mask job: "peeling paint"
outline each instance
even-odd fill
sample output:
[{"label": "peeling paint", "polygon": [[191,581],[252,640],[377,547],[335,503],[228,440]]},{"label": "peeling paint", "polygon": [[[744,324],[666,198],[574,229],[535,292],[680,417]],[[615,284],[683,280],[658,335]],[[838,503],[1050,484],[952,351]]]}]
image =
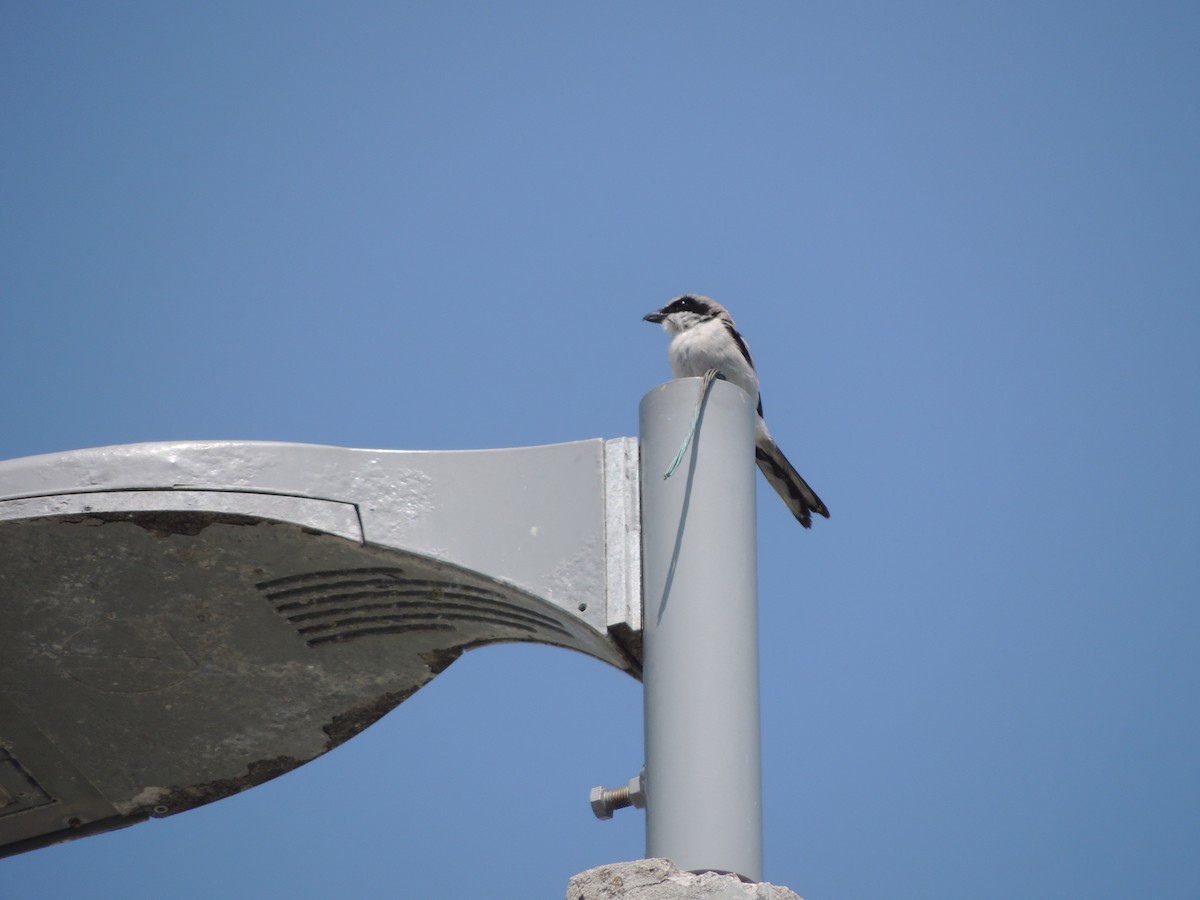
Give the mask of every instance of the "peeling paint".
[{"label": "peeling paint", "polygon": [[81,524],[98,527],[113,523],[129,523],[145,530],[159,538],[165,538],[174,535],[197,536],[210,526],[216,524],[240,526],[250,526],[263,523],[262,519],[250,516],[228,513],[183,511],[113,511],[89,513],[85,516],[59,519],[64,524]]},{"label": "peeling paint", "polygon": [[246,775],[215,780],[202,784],[180,787],[147,787],[130,801],[112,805],[125,815],[145,814],[160,817],[188,810],[235,794],[291,771],[308,760],[285,756],[253,762],[247,768]]},{"label": "peeling paint", "polygon": [[457,646],[424,652],[419,655],[429,668],[431,678],[445,670],[450,665],[461,656],[464,651],[469,648],[463,646]]},{"label": "peeling paint", "polygon": [[408,690],[386,693],[375,700],[355,707],[334,717],[323,729],[328,736],[326,751],[330,750],[356,735],[400,704],[422,687],[428,680]]}]

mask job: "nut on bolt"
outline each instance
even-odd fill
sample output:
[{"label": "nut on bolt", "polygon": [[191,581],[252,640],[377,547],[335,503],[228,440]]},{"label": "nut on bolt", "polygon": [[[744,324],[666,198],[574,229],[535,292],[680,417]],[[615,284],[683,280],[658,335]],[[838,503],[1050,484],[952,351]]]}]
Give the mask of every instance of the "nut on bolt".
[{"label": "nut on bolt", "polygon": [[590,792],[590,802],[594,815],[601,820],[611,819],[615,810],[633,806],[640,809],[645,808],[646,802],[644,786],[644,776],[640,774],[630,780],[625,787],[610,790],[601,786],[593,787]]}]

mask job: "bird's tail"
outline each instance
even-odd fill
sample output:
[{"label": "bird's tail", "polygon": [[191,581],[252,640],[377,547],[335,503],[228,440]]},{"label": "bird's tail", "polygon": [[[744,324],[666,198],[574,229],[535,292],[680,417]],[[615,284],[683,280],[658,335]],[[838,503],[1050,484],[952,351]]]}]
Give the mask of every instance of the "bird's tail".
[{"label": "bird's tail", "polygon": [[756,441],[756,456],[758,466],[768,482],[779,495],[804,528],[811,528],[813,512],[829,519],[829,510],[812,489],[798,473],[771,437],[760,433]]}]

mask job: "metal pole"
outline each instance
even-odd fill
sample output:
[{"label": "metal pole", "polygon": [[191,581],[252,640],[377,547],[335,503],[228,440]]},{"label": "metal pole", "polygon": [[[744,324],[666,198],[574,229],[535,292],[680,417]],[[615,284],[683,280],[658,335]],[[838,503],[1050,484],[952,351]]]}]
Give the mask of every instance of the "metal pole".
[{"label": "metal pole", "polygon": [[692,441],[675,473],[663,480],[688,432],[703,380],[690,377],[661,385],[644,396],[640,408],[644,609],[644,698],[647,818],[647,857],[667,857],[683,870],[731,872],[751,882],[762,881],[761,774],[757,634],[754,402],[740,389],[721,380],[713,381]]}]

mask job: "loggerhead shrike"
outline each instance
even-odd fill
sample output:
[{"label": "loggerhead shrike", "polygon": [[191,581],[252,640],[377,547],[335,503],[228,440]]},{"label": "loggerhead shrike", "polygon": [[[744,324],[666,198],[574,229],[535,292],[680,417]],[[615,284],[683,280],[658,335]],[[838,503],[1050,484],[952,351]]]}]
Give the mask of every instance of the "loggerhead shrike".
[{"label": "loggerhead shrike", "polygon": [[645,321],[661,324],[670,336],[668,356],[673,376],[678,378],[703,376],[713,368],[756,400],[758,413],[755,438],[757,463],[764,476],[803,526],[810,529],[814,512],[828,518],[829,510],[790,463],[770,435],[763,418],[759,382],[748,347],[725,308],[710,298],[699,295],[681,295],[659,310],[644,316]]}]

